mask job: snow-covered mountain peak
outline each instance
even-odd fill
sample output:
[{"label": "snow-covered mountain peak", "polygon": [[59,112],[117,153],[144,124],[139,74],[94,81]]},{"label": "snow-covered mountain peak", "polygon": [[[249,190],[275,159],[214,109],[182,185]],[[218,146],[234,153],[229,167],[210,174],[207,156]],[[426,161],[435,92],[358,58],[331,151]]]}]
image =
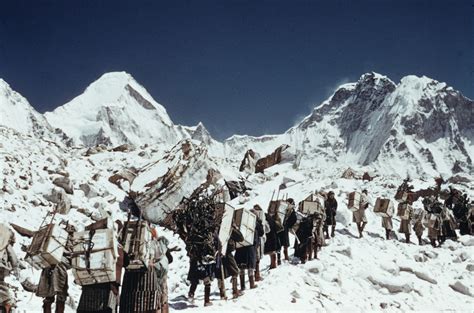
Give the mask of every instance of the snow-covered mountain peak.
[{"label": "snow-covered mountain peak", "polygon": [[375,72],[369,72],[364,74],[362,74],[357,83],[360,85],[362,84],[373,83],[374,85],[378,85],[380,84],[382,86],[386,84],[391,84],[395,85],[395,83],[386,76]]},{"label": "snow-covered mountain peak", "polygon": [[113,145],[129,144],[138,145],[149,143],[162,143],[170,141],[174,144],[178,138],[173,124],[164,107],[157,103],[144,87],[137,83],[131,75],[125,72],[112,72],[103,75],[89,86],[83,93],[64,105],[51,112],[44,114],[49,122],[56,127],[61,128],[67,135],[73,139],[74,143],[89,146],[100,144]]}]

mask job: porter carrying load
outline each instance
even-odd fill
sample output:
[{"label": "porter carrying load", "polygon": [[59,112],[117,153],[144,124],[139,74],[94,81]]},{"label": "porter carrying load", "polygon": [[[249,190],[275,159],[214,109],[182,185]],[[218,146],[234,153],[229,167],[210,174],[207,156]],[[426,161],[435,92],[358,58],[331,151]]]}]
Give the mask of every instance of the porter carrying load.
[{"label": "porter carrying load", "polygon": [[29,263],[34,268],[40,270],[59,264],[61,262],[68,237],[68,232],[58,225],[53,224],[56,212],[47,214],[52,215],[50,223],[46,225],[44,225],[47,215],[39,229],[34,235],[30,245],[27,250],[25,261]]},{"label": "porter carrying load", "polygon": [[361,193],[355,191],[348,194],[348,209],[354,212],[359,210],[360,209],[361,199]]},{"label": "porter carrying load", "polygon": [[138,221],[127,221],[124,228],[124,238],[122,239],[124,243],[124,252],[128,255],[129,259],[129,263],[126,268],[130,270],[137,269],[137,270],[142,269],[147,267],[149,260],[153,258],[150,254],[150,244],[152,240],[151,231],[147,221],[140,220]]},{"label": "porter carrying load", "polygon": [[324,204],[325,200],[323,196],[319,195],[314,195],[312,194],[299,203],[298,210],[303,213],[307,215],[318,214],[323,214],[324,208]]},{"label": "porter carrying load", "polygon": [[104,229],[94,229],[94,226],[89,230],[74,233],[73,238],[73,256],[72,261],[73,273],[76,283],[81,286],[102,283],[107,283],[116,281],[116,263],[118,255],[118,243],[114,233],[113,224],[108,222],[105,224],[111,226]]},{"label": "porter carrying load", "polygon": [[403,220],[409,220],[410,218],[410,213],[412,209],[411,207],[412,206],[407,203],[399,203],[397,209],[397,216],[398,216]]},{"label": "porter carrying load", "polygon": [[374,208],[374,213],[382,217],[390,217],[393,215],[394,211],[394,206],[393,202],[389,199],[377,198],[376,201]]},{"label": "porter carrying load", "polygon": [[[269,202],[268,212],[272,215],[277,214],[281,223],[284,221],[287,213],[289,204],[284,200],[273,200]],[[282,231],[283,227],[280,222],[280,225],[277,225],[278,229],[278,232]]]},{"label": "porter carrying load", "polygon": [[236,243],[236,248],[244,247],[248,246],[252,246],[254,242],[255,230],[257,216],[249,210],[242,208],[234,211],[234,222],[238,230],[242,233],[244,240]]}]

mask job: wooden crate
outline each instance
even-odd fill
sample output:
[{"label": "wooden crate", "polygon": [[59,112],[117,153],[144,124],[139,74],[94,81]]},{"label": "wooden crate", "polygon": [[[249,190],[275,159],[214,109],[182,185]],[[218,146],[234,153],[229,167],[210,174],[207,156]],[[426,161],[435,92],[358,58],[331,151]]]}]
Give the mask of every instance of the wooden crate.
[{"label": "wooden crate", "polygon": [[118,255],[118,243],[114,233],[113,229],[100,229],[92,231],[93,235],[88,231],[74,233],[73,240],[73,251],[74,255],[72,259],[73,274],[75,278],[75,283],[82,286],[101,283],[114,282],[116,279],[116,263]]},{"label": "wooden crate", "polygon": [[324,212],[324,205],[317,201],[309,201],[303,200],[302,202],[301,200],[299,207],[299,211],[307,215],[319,213],[317,214],[323,214]]},{"label": "wooden crate", "polygon": [[268,212],[269,214],[273,214],[277,213],[278,214],[282,224],[286,216],[289,204],[286,201],[282,200],[272,200],[269,205]]},{"label": "wooden crate", "polygon": [[361,197],[362,197],[361,193],[355,191],[348,194],[348,206],[349,210],[354,211],[358,211],[360,208]]},{"label": "wooden crate", "polygon": [[222,218],[218,236],[222,246],[222,254],[225,254],[227,249],[228,242],[230,238],[232,228],[232,224],[234,215],[234,207],[228,204],[219,204],[220,208],[218,209],[222,210]]},{"label": "wooden crate", "polygon": [[242,247],[249,246],[253,245],[254,241],[255,230],[256,224],[256,215],[247,209],[242,208],[234,210],[234,221],[244,238],[243,242],[237,242],[236,245],[237,248]]},{"label": "wooden crate", "polygon": [[397,190],[395,197],[395,200],[399,202],[405,202],[409,199],[408,198],[409,193],[405,190]]},{"label": "wooden crate", "polygon": [[374,213],[382,217],[389,217],[393,216],[394,211],[394,207],[393,203],[390,199],[378,198],[377,197],[376,202],[374,208]]},{"label": "wooden crate", "polygon": [[150,259],[152,258],[149,247],[152,239],[150,228],[146,221],[131,221],[127,223],[125,231],[125,237],[124,252],[126,252],[130,258],[129,264],[126,268],[130,270],[146,268]]},{"label": "wooden crate", "polygon": [[36,269],[43,269],[60,263],[64,252],[68,237],[68,233],[58,225],[50,224],[41,228],[36,232],[28,249],[25,259],[30,265]]},{"label": "wooden crate", "polygon": [[411,205],[410,205],[406,203],[399,203],[397,209],[397,217],[398,215],[401,219],[406,220],[410,219],[410,217]]}]

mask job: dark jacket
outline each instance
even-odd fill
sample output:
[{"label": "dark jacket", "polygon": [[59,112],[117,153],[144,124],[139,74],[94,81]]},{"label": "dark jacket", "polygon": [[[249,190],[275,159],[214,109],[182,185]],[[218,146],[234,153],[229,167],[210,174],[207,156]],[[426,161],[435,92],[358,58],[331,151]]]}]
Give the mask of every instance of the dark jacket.
[{"label": "dark jacket", "polygon": [[297,220],[296,213],[293,209],[292,211],[285,219],[283,225],[284,228],[282,232],[278,233],[278,237],[280,241],[280,245],[286,247],[290,246],[289,239],[289,229],[291,229],[295,224]]},{"label": "dark jacket", "polygon": [[326,220],[326,225],[335,225],[335,218],[338,204],[336,199],[335,198],[331,199],[329,198],[325,201],[324,206],[325,204]]},{"label": "dark jacket", "polygon": [[297,239],[298,237],[299,242],[297,242],[295,249],[295,256],[301,258],[306,254],[306,249],[307,251],[308,244],[310,244],[312,235],[313,223],[312,218],[308,217],[305,217],[300,223],[300,225],[296,233]]},{"label": "dark jacket", "polygon": [[[242,233],[237,229],[233,227],[229,241],[227,246],[227,250],[225,255],[221,259],[221,263],[216,269],[216,278],[221,279],[226,278],[230,276],[235,276],[239,274],[239,267],[232,253],[236,247],[236,243],[244,240]],[[223,271],[224,277],[221,276]]]},{"label": "dark jacket", "polygon": [[267,213],[265,214],[267,222],[270,227],[270,231],[266,235],[267,237],[265,242],[264,251],[265,254],[269,254],[280,250],[281,247],[280,242],[277,235],[277,226],[274,219]]}]

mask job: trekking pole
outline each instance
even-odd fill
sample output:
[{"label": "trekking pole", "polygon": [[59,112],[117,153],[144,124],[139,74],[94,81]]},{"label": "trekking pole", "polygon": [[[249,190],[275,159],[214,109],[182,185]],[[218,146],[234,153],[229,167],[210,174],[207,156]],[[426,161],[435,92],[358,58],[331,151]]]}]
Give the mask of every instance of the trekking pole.
[{"label": "trekking pole", "polygon": [[217,253],[220,255],[220,262],[221,272],[221,276],[222,288],[224,291],[225,293],[225,278],[223,262],[223,257],[221,252]]}]

